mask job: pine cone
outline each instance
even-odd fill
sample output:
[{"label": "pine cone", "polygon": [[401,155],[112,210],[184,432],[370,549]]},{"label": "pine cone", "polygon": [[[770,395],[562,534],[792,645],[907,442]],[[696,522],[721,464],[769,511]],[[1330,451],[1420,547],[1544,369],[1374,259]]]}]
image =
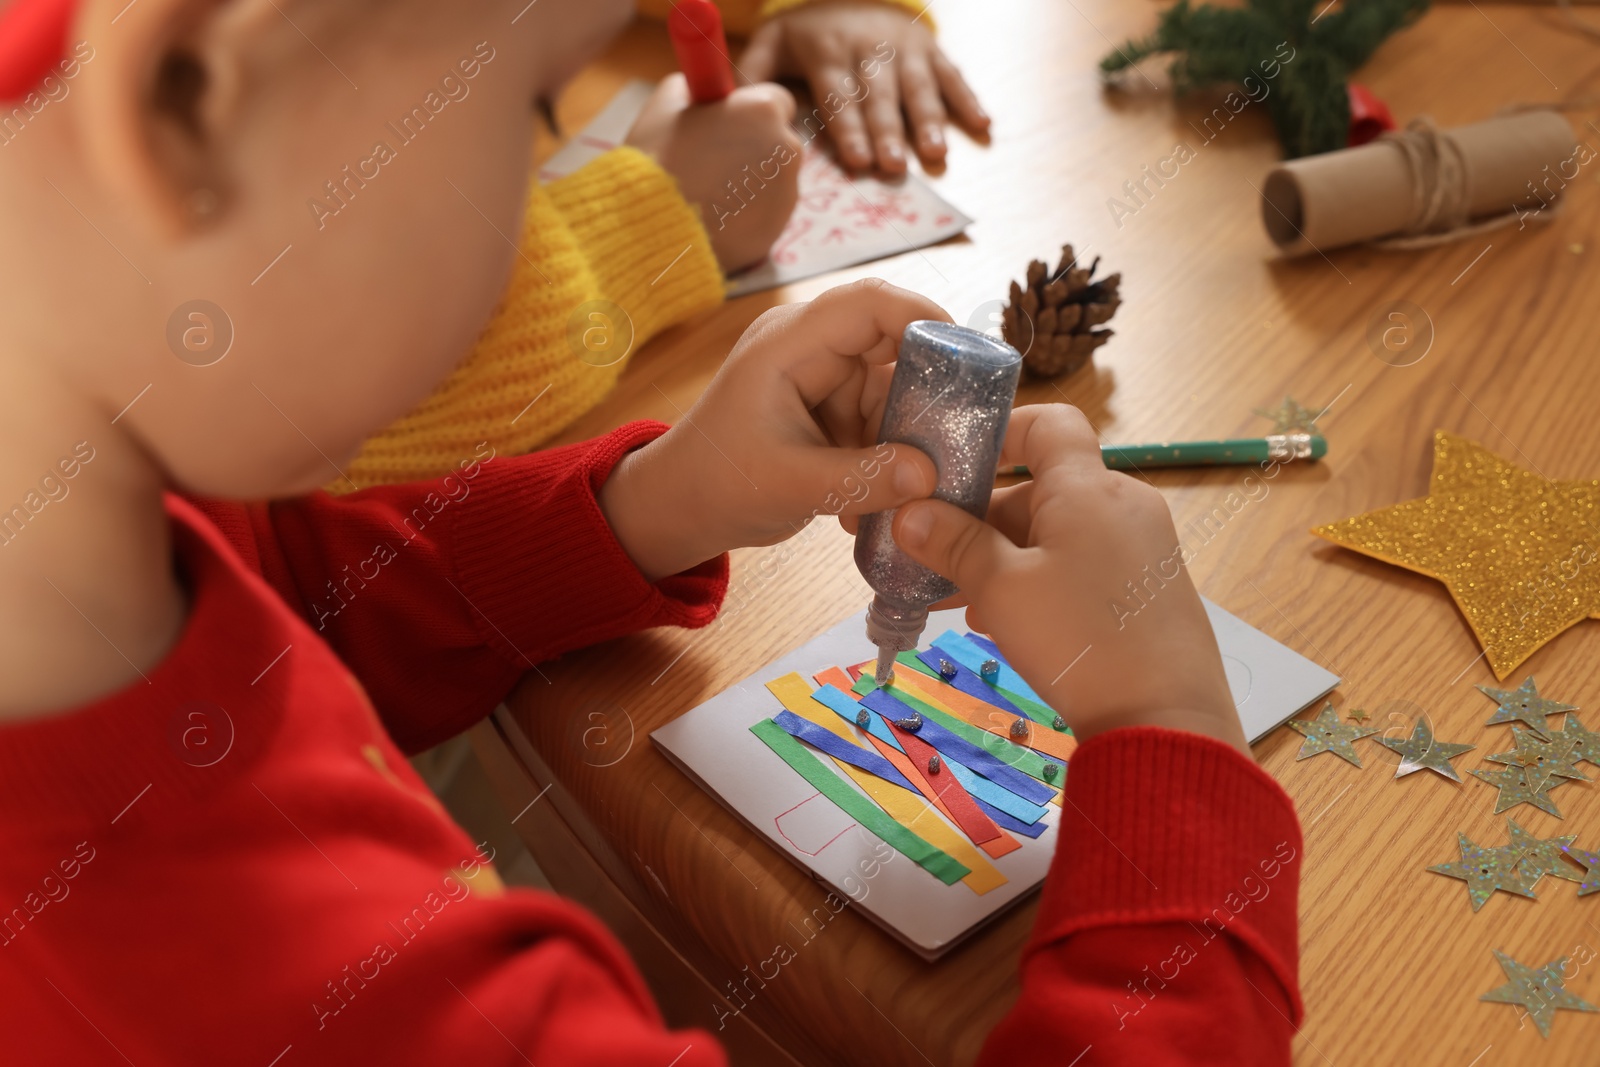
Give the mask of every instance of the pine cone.
[{"label": "pine cone", "polygon": [[1043,261],[1032,261],[1027,269],[1026,287],[1012,281],[1009,302],[1001,318],[1004,339],[1023,354],[1025,367],[1033,376],[1051,377],[1074,372],[1090,360],[1095,349],[1110,339],[1114,332],[1108,329],[1092,329],[1110,320],[1120,304],[1120,272],[1091,282],[1099,261],[1099,256],[1087,268],[1075,266],[1075,255],[1071,244],[1063,247],[1061,263],[1052,275]]}]

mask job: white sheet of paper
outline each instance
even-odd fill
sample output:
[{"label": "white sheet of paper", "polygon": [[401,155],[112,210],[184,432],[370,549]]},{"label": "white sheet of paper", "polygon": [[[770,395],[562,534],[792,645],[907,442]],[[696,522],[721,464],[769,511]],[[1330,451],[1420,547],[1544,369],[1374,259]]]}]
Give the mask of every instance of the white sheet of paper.
[{"label": "white sheet of paper", "polygon": [[[944,200],[927,182],[915,175],[890,183],[869,176],[851,177],[841,169],[817,139],[807,146],[800,162],[800,203],[766,261],[729,279],[729,296],[740,296],[934,244],[961,233],[973,220]],[[540,178],[547,181],[569,174],[622,142],[655,87],[646,81],[628,83],[604,110],[541,168]],[[726,208],[737,206],[730,192]]]},{"label": "white sheet of paper", "polygon": [[[748,730],[752,724],[783,709],[764,683],[796,670],[809,682],[816,671],[870,660],[877,652],[865,636],[863,614],[857,614],[652,733],[652,738],[669,759],[774,846],[918,955],[930,960],[940,956],[1037,887],[1046,875],[1054,849],[1059,811],[1053,807],[1045,818],[1050,827],[1037,840],[1016,835],[1022,848],[992,863],[1008,878],[1007,884],[979,897],[960,883],[946,886],[896,851],[887,863],[880,860],[888,851],[878,838],[852,822]],[[1333,689],[1340,679],[1206,600],[1244,729],[1253,742]],[[963,609],[931,613],[922,643],[950,629],[967,632]],[[821,762],[854,789],[858,788],[827,757],[819,755]]]}]

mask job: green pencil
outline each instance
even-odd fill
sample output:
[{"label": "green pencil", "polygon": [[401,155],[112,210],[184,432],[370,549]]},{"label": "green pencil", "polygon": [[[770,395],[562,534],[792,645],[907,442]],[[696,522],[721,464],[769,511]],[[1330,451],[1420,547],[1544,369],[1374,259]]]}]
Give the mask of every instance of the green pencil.
[{"label": "green pencil", "polygon": [[[1324,436],[1301,432],[1231,440],[1101,446],[1101,454],[1107,469],[1119,470],[1203,466],[1249,465],[1271,462],[1315,461],[1326,455],[1327,445]],[[1030,472],[1023,464],[999,470],[1000,475],[1026,475]]]}]

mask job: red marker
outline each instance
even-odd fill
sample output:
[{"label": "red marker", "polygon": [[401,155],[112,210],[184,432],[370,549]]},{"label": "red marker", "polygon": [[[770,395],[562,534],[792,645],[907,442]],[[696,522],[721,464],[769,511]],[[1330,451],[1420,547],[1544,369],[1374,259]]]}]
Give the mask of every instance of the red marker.
[{"label": "red marker", "polygon": [[733,92],[734,82],[721,15],[711,0],[677,0],[670,13],[667,25],[680,67],[685,75],[693,102],[697,104],[715,103],[724,99]]}]

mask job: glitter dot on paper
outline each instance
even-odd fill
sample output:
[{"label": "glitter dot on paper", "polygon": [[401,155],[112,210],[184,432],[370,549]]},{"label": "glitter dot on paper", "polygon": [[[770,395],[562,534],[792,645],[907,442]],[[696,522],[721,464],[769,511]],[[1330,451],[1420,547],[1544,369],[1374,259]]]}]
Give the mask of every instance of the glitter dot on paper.
[{"label": "glitter dot on paper", "polygon": [[1058,775],[1060,770],[1060,765],[1053,763],[1045,763],[1042,770],[1044,778],[1047,782],[1053,782]]},{"label": "glitter dot on paper", "polygon": [[957,673],[957,666],[948,659],[941,658],[938,662],[938,672],[941,678],[947,681],[956,677]]},{"label": "glitter dot on paper", "polygon": [[998,680],[1000,668],[997,660],[992,658],[983,661],[980,666],[980,676],[984,682],[993,684]]},{"label": "glitter dot on paper", "polygon": [[1311,532],[1342,546],[1443,581],[1477,637],[1496,677],[1503,679],[1537,649],[1582,618],[1600,617],[1600,570],[1592,547],[1594,530],[1600,527],[1600,481],[1553,480],[1515,465],[1466,438],[1437,430],[1429,495],[1316,528]]},{"label": "glitter dot on paper", "polygon": [[862,728],[866,728],[870,724],[871,716],[869,710],[863,709],[857,713],[855,718],[856,724]]},{"label": "glitter dot on paper", "polygon": [[937,755],[929,756],[928,765],[929,774],[935,774],[939,773],[941,767],[941,763],[940,759]]},{"label": "glitter dot on paper", "polygon": [[1066,730],[1068,725],[1065,719],[1058,714],[1053,718],[1052,727],[1058,731]]},{"label": "glitter dot on paper", "polygon": [[1026,739],[1029,735],[1029,720],[1022,717],[1017,717],[1011,723],[1009,729],[1010,737],[1017,739]]},{"label": "glitter dot on paper", "polygon": [[908,732],[915,733],[919,731],[923,724],[923,720],[920,711],[907,718],[895,720],[895,725]]}]

